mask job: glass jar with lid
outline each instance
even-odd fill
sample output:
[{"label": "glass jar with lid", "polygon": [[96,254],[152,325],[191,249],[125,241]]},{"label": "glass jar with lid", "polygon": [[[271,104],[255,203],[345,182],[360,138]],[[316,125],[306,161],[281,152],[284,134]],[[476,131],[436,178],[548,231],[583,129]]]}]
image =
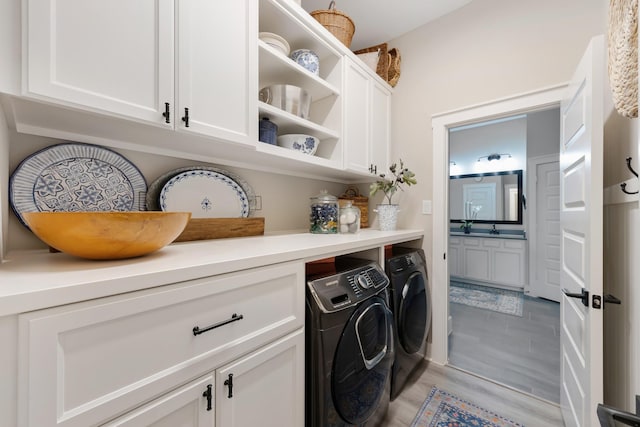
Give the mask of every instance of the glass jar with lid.
[{"label": "glass jar with lid", "polygon": [[360,228],[360,219],[361,213],[358,207],[353,205],[351,200],[347,200],[344,205],[340,208],[339,225],[340,229],[340,233],[357,233]]},{"label": "glass jar with lid", "polygon": [[337,197],[330,194],[326,190],[322,190],[318,195],[310,199],[310,232],[316,234],[333,234],[338,233],[339,210]]}]

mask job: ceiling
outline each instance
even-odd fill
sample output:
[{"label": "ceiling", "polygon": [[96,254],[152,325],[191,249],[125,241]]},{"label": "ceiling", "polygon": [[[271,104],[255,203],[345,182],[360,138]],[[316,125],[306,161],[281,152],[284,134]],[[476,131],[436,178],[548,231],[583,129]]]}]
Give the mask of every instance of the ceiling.
[{"label": "ceiling", "polygon": [[[356,27],[351,46],[352,51],[376,45],[393,39],[444,15],[469,3],[472,0],[395,0],[388,4],[381,2],[374,2],[370,0],[344,0],[336,3],[336,9],[342,11],[354,21]],[[330,0],[302,0],[302,7],[309,12],[316,10],[328,8]]]}]

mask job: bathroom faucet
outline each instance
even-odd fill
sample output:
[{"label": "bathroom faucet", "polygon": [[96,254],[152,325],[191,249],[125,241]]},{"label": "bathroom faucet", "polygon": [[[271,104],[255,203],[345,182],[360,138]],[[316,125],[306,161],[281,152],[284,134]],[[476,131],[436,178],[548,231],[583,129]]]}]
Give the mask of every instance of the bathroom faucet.
[{"label": "bathroom faucet", "polygon": [[489,232],[490,234],[497,235],[500,233],[496,228],[496,226],[497,225],[493,224],[492,228]]}]

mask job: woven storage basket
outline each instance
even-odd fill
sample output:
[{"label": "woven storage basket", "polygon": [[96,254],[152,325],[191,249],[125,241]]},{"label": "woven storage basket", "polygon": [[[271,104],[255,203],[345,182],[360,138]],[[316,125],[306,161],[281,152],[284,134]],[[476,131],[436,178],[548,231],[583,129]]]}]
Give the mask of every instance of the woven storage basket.
[{"label": "woven storage basket", "polygon": [[335,1],[331,1],[328,10],[318,10],[310,12],[310,15],[314,18],[321,24],[349,49],[355,30],[355,25],[349,16],[342,12],[335,9]]},{"label": "woven storage basket", "polygon": [[361,213],[360,220],[360,228],[369,228],[368,215],[369,210],[368,205],[368,197],[360,195],[358,188],[354,186],[349,186],[345,191],[339,198],[339,203],[340,207],[344,206],[346,201],[351,201],[353,206],[359,207]]},{"label": "woven storage basket", "polygon": [[379,51],[379,57],[377,65],[376,72],[380,77],[387,81],[389,69],[389,57],[387,43],[383,43],[378,45],[367,48],[354,51],[355,55]]},{"label": "woven storage basket", "polygon": [[637,18],[638,0],[610,0],[609,15],[608,44],[608,71],[615,108],[622,116],[632,118],[638,117],[638,26]]},{"label": "woven storage basket", "polygon": [[387,81],[393,87],[395,87],[400,77],[400,70],[401,56],[399,50],[396,48],[394,48],[389,51],[390,59]]}]

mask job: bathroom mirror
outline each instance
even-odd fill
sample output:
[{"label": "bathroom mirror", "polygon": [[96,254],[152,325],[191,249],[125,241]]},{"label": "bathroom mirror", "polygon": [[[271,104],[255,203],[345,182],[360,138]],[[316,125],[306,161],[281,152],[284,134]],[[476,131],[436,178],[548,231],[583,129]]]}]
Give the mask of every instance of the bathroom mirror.
[{"label": "bathroom mirror", "polygon": [[451,176],[449,188],[449,214],[451,222],[461,222],[468,219],[475,223],[522,224],[523,196],[523,177],[522,170],[481,173]]}]

